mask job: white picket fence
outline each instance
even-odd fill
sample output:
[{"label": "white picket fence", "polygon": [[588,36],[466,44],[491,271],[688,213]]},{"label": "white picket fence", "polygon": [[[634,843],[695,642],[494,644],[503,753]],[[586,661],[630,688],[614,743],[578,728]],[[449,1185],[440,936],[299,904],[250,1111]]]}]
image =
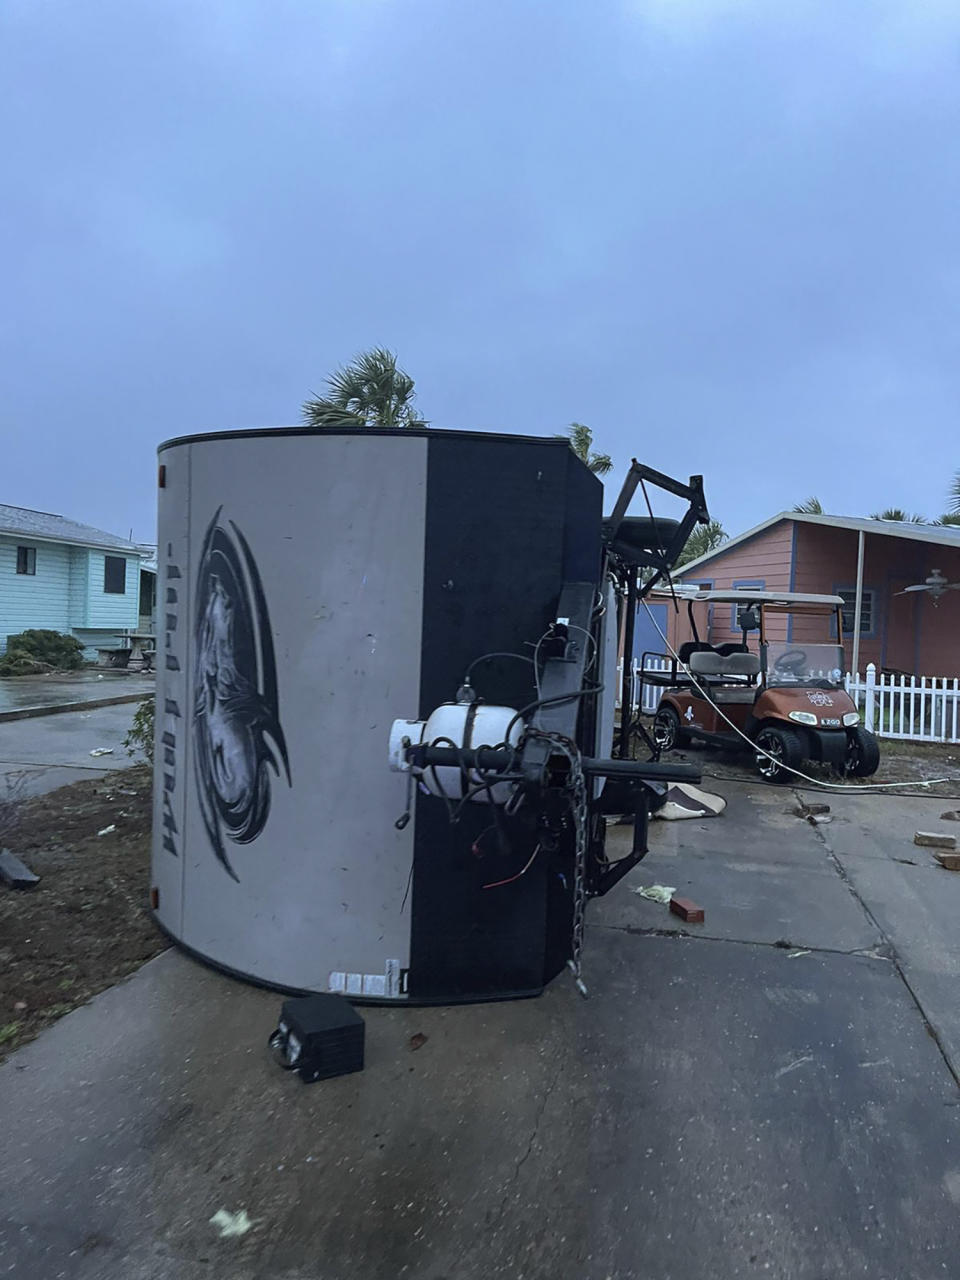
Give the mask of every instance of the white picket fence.
[{"label": "white picket fence", "polygon": [[[907,677],[879,674],[871,662],[863,676],[848,674],[845,678],[846,688],[862,716],[864,725],[880,737],[904,740],[946,743],[960,740],[960,678],[938,677]],[[655,713],[663,692],[660,686],[643,684],[642,706],[638,707],[640,691],[639,664],[635,658],[632,664],[632,709],[647,714]],[[645,670],[653,672],[670,672],[670,660],[647,656]]]},{"label": "white picket fence", "polygon": [[878,674],[873,663],[867,665],[865,677],[846,675],[847,689],[862,714],[865,726],[881,737],[913,741],[953,742],[958,740],[960,723],[960,679],[944,677],[906,677]]},{"label": "white picket fence", "polygon": [[[642,714],[655,714],[664,690],[662,686],[643,684],[643,702],[640,708]],[[631,709],[635,714],[638,709],[640,690],[640,663],[634,658],[631,668]],[[652,656],[648,656],[643,670],[657,673],[670,672],[673,668],[670,660]],[[620,705],[620,691],[622,687],[622,662],[618,667],[618,686],[617,705]]]}]

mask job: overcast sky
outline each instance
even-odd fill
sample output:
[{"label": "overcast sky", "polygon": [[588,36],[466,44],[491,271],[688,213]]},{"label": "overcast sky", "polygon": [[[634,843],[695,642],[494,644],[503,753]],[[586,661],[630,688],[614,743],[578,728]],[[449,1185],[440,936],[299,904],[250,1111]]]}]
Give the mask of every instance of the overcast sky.
[{"label": "overcast sky", "polygon": [[155,445],[176,433],[298,422],[301,402],[329,370],[371,344],[390,345],[416,380],[421,412],[437,427],[549,434],[575,419],[588,423],[621,472],[632,455],[675,474],[704,473],[710,509],[733,534],[814,493],[829,511],[858,515],[892,503],[935,516],[945,508],[948,478],[960,465],[960,4],[955,0],[497,0],[4,0],[0,9],[0,91],[3,120],[0,501],[54,511],[141,540],[154,539]]}]

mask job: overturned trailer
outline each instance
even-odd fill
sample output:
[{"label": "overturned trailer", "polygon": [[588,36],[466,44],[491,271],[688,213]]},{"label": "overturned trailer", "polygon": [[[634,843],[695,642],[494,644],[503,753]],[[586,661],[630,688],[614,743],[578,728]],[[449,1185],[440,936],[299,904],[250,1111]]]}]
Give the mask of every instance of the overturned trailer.
[{"label": "overturned trailer", "polygon": [[[291,429],[187,437],[160,446],[159,535],[163,635],[158,647],[153,895],[157,920],[183,946],[229,972],[289,991],[340,991],[359,1001],[448,1002],[534,995],[568,963],[578,973],[586,901],[609,890],[646,852],[646,821],[672,779],[697,780],[694,767],[626,759],[630,725],[615,726],[618,641],[632,620],[638,596],[663,578],[695,524],[707,518],[700,479],[681,483],[634,463],[611,517],[602,519],[602,486],[562,440],[417,430],[321,432]],[[636,487],[650,483],[686,500],[680,522],[627,516]],[[633,814],[633,849],[616,863],[605,857],[606,814]]]}]

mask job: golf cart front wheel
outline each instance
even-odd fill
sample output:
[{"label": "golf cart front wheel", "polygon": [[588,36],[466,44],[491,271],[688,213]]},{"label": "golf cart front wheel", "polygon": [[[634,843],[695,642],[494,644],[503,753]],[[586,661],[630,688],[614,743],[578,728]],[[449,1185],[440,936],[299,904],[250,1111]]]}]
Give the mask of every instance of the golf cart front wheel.
[{"label": "golf cart front wheel", "polygon": [[654,719],[653,736],[655,742],[661,751],[671,751],[684,744],[688,740],[681,730],[680,718],[676,710],[670,705],[659,708]]},{"label": "golf cart front wheel", "polygon": [[761,730],[754,739],[757,747],[756,764],[760,775],[770,782],[787,783],[793,775],[789,771],[799,769],[805,755],[803,742],[799,734],[792,729],[777,727],[769,727]]},{"label": "golf cart front wheel", "polygon": [[880,762],[880,752],[878,740],[874,735],[858,725],[848,735],[848,742],[845,763],[845,771],[848,776],[867,777],[876,773]]}]

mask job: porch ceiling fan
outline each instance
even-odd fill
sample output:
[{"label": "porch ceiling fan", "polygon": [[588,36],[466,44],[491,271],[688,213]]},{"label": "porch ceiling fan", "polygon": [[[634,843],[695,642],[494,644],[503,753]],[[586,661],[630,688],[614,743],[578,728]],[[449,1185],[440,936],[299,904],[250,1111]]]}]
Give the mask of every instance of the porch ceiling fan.
[{"label": "porch ceiling fan", "polygon": [[940,598],[950,589],[960,589],[960,582],[949,582],[938,569],[934,569],[923,583],[908,586],[902,591],[895,593],[899,595],[920,592],[926,592],[931,595],[934,605],[938,603]]}]

